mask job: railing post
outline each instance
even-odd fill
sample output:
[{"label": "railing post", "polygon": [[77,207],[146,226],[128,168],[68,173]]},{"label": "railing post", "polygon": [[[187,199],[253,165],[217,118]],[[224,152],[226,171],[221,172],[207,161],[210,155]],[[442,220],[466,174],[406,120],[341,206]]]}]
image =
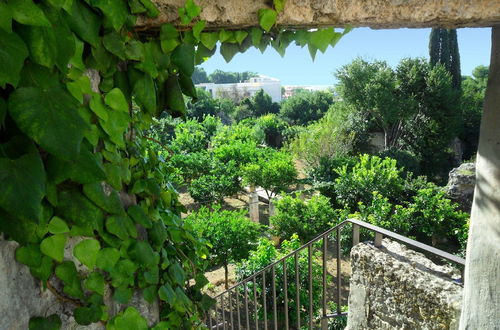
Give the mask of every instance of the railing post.
[{"label": "railing post", "polygon": [[374,243],[375,247],[381,247],[382,245],[382,241],[383,235],[380,233],[376,232],[375,235],[375,239]]},{"label": "railing post", "polygon": [[353,247],[358,244],[359,244],[360,240],[360,226],[356,224],[353,224],[352,227],[352,245]]}]

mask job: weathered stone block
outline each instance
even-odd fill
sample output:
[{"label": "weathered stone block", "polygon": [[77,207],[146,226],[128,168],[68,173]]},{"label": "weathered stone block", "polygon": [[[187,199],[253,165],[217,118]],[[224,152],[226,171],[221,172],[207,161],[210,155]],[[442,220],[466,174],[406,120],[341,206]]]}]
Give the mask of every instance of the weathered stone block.
[{"label": "weathered stone block", "polygon": [[422,254],[409,249],[397,243],[384,238],[382,248],[377,248],[368,243],[362,243],[355,246],[351,252],[351,261],[352,273],[350,282],[348,330],[372,329],[457,329],[461,309],[462,287],[458,282],[460,275],[459,271],[447,265],[441,266],[434,263]]}]

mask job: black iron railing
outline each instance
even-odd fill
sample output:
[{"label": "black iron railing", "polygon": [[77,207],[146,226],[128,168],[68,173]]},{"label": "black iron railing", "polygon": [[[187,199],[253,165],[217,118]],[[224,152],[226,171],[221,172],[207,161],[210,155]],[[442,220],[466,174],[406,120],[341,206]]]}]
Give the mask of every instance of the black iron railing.
[{"label": "black iron railing", "polygon": [[[342,292],[341,263],[342,239],[341,231],[347,225],[352,224],[352,247],[360,242],[360,227],[374,234],[374,246],[381,247],[383,237],[387,237],[424,252],[429,255],[436,256],[461,266],[465,266],[465,259],[376,226],[356,219],[348,219],[316,237],[304,245],[248,277],[215,297],[216,304],[208,314],[205,323],[211,329],[300,329],[304,327],[311,329],[316,328],[327,329],[329,320],[335,318],[347,315],[342,309]],[[331,234],[335,236],[333,249],[336,255],[336,274],[334,282],[335,293],[333,300],[334,304],[330,304],[327,293],[329,275],[327,268],[328,251]],[[321,281],[321,292],[320,313],[314,304],[318,301],[313,288],[313,282]],[[307,256],[307,271],[305,275],[299,266],[299,258]],[[313,263],[321,260],[321,275],[313,271]],[[277,288],[277,269],[281,275],[282,288]],[[312,251],[318,244],[321,248],[321,257]],[[278,304],[277,289],[282,295]],[[289,288],[293,289],[294,293],[290,297]]]}]

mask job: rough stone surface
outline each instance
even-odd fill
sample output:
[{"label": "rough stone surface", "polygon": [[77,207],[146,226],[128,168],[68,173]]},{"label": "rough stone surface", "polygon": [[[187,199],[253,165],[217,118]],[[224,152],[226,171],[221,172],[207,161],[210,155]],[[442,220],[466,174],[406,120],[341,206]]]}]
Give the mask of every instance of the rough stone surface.
[{"label": "rough stone surface", "polygon": [[459,271],[447,265],[443,266],[436,265],[422,254],[409,249],[398,243],[384,239],[382,248],[376,248],[368,243],[360,243],[351,250],[351,260],[352,274],[350,280],[349,313],[347,329],[352,330],[371,329],[457,329],[460,312],[462,289],[461,285],[456,282],[460,276]]},{"label": "rough stone surface", "polygon": [[[85,329],[89,330],[106,329],[102,323],[95,323],[88,326],[81,326],[77,324],[72,316],[73,310],[75,306],[71,303],[61,301],[49,290],[42,287],[40,282],[31,275],[28,267],[15,261],[15,252],[18,246],[16,242],[3,240],[0,236],[0,330],[28,329],[28,324],[31,317],[46,317],[56,313],[62,319],[62,329]],[[148,321],[151,326],[159,322],[159,308],[158,303],[148,304],[139,292],[135,292],[129,305],[122,305],[111,301],[111,290],[106,287],[105,299],[109,314],[114,315],[129,306],[134,306]],[[74,237],[67,241],[65,249],[65,259],[74,260],[78,270],[83,273],[88,272],[87,268],[72,257],[72,248],[84,238]],[[50,278],[50,282],[58,291],[62,292],[61,284],[54,278]]]},{"label": "rough stone surface", "polygon": [[448,196],[454,201],[458,203],[463,211],[470,213],[472,205],[473,198],[476,181],[476,168],[475,163],[464,163],[450,171],[449,175],[449,179],[448,183],[446,187]]},{"label": "rough stone surface", "polygon": [[[479,27],[492,26],[500,23],[500,4],[498,0],[428,0],[424,1],[420,0],[287,0],[283,11],[278,18],[278,23],[282,26],[295,27],[342,26],[348,25],[359,26],[368,26],[373,28],[428,27]],[[198,0],[195,2],[202,7],[201,19],[206,20],[208,28],[236,28],[258,26],[258,9],[268,8],[271,1],[261,0],[250,1],[232,0]],[[156,19],[141,18],[137,25],[139,29],[155,29],[165,22],[169,22],[180,25],[177,9],[185,4],[185,0],[153,0],[161,12]]]}]

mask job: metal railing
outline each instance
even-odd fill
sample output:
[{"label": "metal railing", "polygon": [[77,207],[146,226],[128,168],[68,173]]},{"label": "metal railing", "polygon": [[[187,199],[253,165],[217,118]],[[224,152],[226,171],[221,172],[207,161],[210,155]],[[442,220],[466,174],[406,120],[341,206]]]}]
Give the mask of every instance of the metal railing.
[{"label": "metal railing", "polygon": [[[356,219],[349,219],[342,222],[280,259],[272,263],[214,297],[216,304],[208,314],[205,323],[211,329],[300,329],[305,326],[309,329],[318,328],[327,329],[329,320],[335,318],[347,315],[342,309],[342,275],[341,271],[342,231],[346,225],[352,224],[352,247],[360,242],[360,227],[374,234],[374,246],[381,247],[383,237],[387,237],[424,252],[429,255],[436,256],[464,267],[466,261],[462,258],[376,226]],[[334,304],[329,304],[327,292],[329,274],[327,269],[328,249],[331,234],[335,236],[334,245],[334,252],[336,256],[336,273],[334,284]],[[321,296],[320,306],[317,306],[317,286],[313,285],[316,280],[321,282],[320,292]],[[313,270],[313,263],[318,266],[321,259],[321,274]],[[321,254],[313,253],[313,247],[321,247]],[[301,268],[307,268],[307,273],[301,272]],[[283,286],[277,288],[277,281]],[[291,296],[289,288],[294,289]]]}]

